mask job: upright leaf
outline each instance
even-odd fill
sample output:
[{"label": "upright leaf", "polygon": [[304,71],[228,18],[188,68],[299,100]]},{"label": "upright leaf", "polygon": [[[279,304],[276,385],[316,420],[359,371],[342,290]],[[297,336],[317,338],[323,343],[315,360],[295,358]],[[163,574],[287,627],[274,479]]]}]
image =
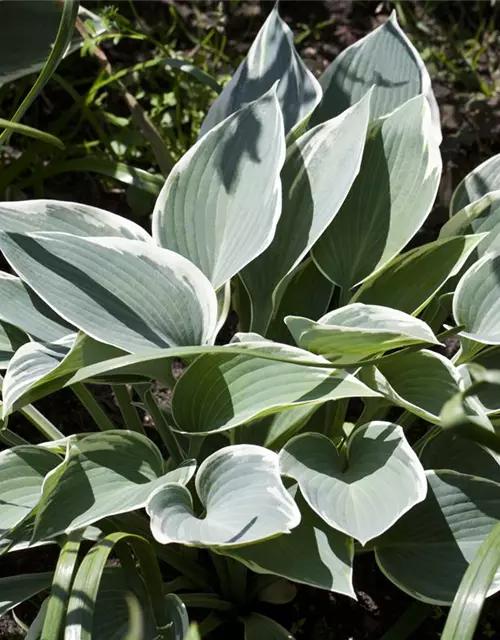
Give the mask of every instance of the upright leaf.
[{"label": "upright leaf", "polygon": [[177,254],[149,243],[121,238],[85,238],[63,233],[41,233],[21,235],[12,233],[0,233],[0,246],[6,258],[25,282],[62,317],[98,341],[105,342],[130,352],[147,349],[190,344],[202,344],[212,339],[217,319],[217,303],[214,290],[204,275],[188,260]]},{"label": "upright leaf", "polygon": [[338,214],[313,249],[313,256],[322,272],[346,292],[379,270],[400,252],[422,225],[432,208],[440,180],[442,164],[438,144],[434,138],[430,110],[424,97],[420,95],[405,103],[387,116],[374,122],[369,131],[360,171],[348,196]]},{"label": "upright leaf", "polygon": [[398,310],[376,305],[367,305],[360,303],[353,303],[330,312],[316,322],[304,317],[288,316],[285,321],[298,346],[320,355],[340,366],[352,365],[390,350],[406,346],[421,344],[440,344],[431,329],[422,321]]},{"label": "upright leaf", "polygon": [[223,448],[208,457],[199,468],[195,481],[197,494],[206,513],[202,518],[195,513],[192,497],[188,489],[178,484],[165,484],[152,493],[145,508],[151,519],[151,529],[154,536],[162,545],[176,542],[195,546],[230,547],[248,544],[288,532],[299,524],[301,517],[297,506],[281,482],[277,454],[264,448],[252,445],[236,445]]},{"label": "upright leaf", "polygon": [[[178,431],[191,434],[206,434],[230,429],[255,419],[288,407],[322,404],[328,400],[358,396],[379,395],[352,376],[328,367],[328,360],[296,348],[269,342],[244,343],[253,351],[236,355],[223,349],[218,354],[201,356],[187,369],[176,385],[172,401],[172,410]],[[265,359],[258,356],[261,352],[281,359]],[[319,367],[309,366],[316,361]],[[300,366],[301,360],[309,365]],[[286,362],[285,357],[296,362]]]},{"label": "upright leaf", "polygon": [[331,440],[320,434],[305,434],[297,436],[287,443],[280,453],[280,468],[282,474],[294,478],[298,483],[302,494],[312,509],[330,526],[360,541],[363,545],[388,529],[406,512],[426,497],[426,482],[423,469],[416,455],[406,440],[402,428],[392,423],[373,421],[355,430],[349,440],[345,461]]},{"label": "upright leaf", "polygon": [[[400,588],[414,597],[425,602],[447,605],[452,603],[465,571],[480,547],[500,518],[500,485],[491,481],[451,471],[430,471],[426,473],[429,487],[426,499],[406,514],[385,534],[375,541],[375,550],[377,562],[386,576]],[[488,592],[490,596],[500,588],[500,572],[497,571],[494,582]]]},{"label": "upright leaf", "polygon": [[252,330],[264,334],[273,312],[273,296],[279,283],[296,267],[336,216],[358,173],[364,146],[364,135],[367,129],[370,96],[369,95],[339,116],[315,127],[303,135],[289,148],[281,176],[283,195],[283,210],[272,242],[265,252],[244,269],[240,275],[250,296],[252,308]]},{"label": "upright leaf", "polygon": [[481,344],[500,344],[500,253],[496,252],[492,254],[488,253],[470,267],[462,277],[456,289],[453,301],[453,313],[456,323],[465,327],[460,334]]},{"label": "upright leaf", "polygon": [[158,198],[153,215],[153,237],[158,244],[181,254],[197,265],[217,289],[266,249],[272,240],[281,210],[281,186],[279,175],[285,157],[285,143],[282,118],[275,87],[263,96],[227,118],[198,141],[183,157],[172,170]]},{"label": "upright leaf", "polygon": [[321,98],[321,88],[311,72],[307,68],[294,48],[292,32],[279,15],[277,7],[275,7],[258,33],[246,57],[212,106],[202,125],[200,135],[205,134],[228,116],[248,103],[260,97],[279,80],[277,95],[283,114],[286,134],[304,120],[313,110]]},{"label": "upright leaf", "polygon": [[[500,154],[497,154],[484,162],[477,167],[462,180],[454,191],[450,204],[450,215],[455,215],[467,206],[485,196],[490,192],[495,191],[500,189]],[[495,208],[498,209],[498,204]]]},{"label": "upright leaf", "polygon": [[323,99],[313,115],[312,120],[313,124],[326,120],[340,113],[362,97],[374,85],[373,100],[371,106],[371,119],[387,115],[415,96],[423,94],[428,101],[431,111],[433,133],[439,145],[442,137],[439,122],[439,111],[431,86],[430,77],[419,54],[397,23],[396,12],[392,12],[390,18],[382,25],[360,40],[341,52],[320,78],[320,84],[323,90]]}]

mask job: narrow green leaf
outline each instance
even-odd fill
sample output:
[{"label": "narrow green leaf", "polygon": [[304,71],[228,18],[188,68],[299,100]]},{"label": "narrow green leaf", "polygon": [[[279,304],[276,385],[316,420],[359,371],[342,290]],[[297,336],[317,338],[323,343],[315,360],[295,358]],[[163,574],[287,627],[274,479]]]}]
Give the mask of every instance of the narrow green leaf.
[{"label": "narrow green leaf", "polygon": [[194,511],[193,500],[189,490],[179,484],[165,483],[150,495],[146,508],[151,520],[151,530],[156,540],[162,544],[168,544],[176,542],[192,546],[227,548],[251,543],[288,532],[298,525],[301,518],[299,509],[281,482],[277,453],[252,445],[235,445],[220,449],[206,459],[199,468],[195,481],[197,493],[206,514],[200,518]]},{"label": "narrow green leaf", "polygon": [[495,578],[496,573],[500,566],[500,523],[497,523],[488,536],[481,545],[463,577],[449,613],[440,640],[452,640],[459,637],[465,640],[472,640],[479,621],[480,614],[489,590]]},{"label": "narrow green leaf", "polygon": [[55,136],[35,128],[2,118],[0,118],[0,127],[12,132],[21,134],[27,137],[33,138],[61,149],[65,149],[65,146],[61,139]]},{"label": "narrow green leaf", "polygon": [[320,269],[327,277],[347,291],[378,271],[400,252],[422,225],[432,208],[440,180],[442,164],[438,144],[434,137],[434,131],[429,108],[424,96],[419,95],[405,103],[386,117],[374,122],[369,130],[360,171],[348,196],[338,214],[313,249],[313,256]]},{"label": "narrow green leaf", "polygon": [[406,439],[401,427],[387,422],[373,421],[355,430],[348,441],[345,461],[331,440],[321,434],[303,434],[291,439],[280,453],[280,469],[282,474],[295,479],[298,483],[302,494],[312,509],[331,527],[357,539],[363,544],[386,531],[405,513],[426,497],[426,482],[423,468]]}]

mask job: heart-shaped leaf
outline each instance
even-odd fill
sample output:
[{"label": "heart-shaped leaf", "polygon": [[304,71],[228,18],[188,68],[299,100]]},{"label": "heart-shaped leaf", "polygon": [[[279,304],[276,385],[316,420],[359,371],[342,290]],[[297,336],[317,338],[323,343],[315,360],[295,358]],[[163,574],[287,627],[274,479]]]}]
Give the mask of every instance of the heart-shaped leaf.
[{"label": "heart-shaped leaf", "polygon": [[13,233],[62,232],[85,237],[120,237],[152,242],[152,238],[144,229],[132,221],[102,209],[79,203],[54,200],[24,200],[26,201],[0,202],[0,230]]},{"label": "heart-shaped leaf", "polygon": [[[351,375],[328,367],[328,361],[300,349],[272,342],[248,342],[240,345],[253,351],[236,355],[223,349],[218,354],[201,356],[187,369],[176,385],[172,400],[172,412],[179,432],[191,434],[206,434],[229,429],[288,407],[319,404],[331,400],[358,396],[362,397],[378,395]],[[275,360],[260,358],[259,353],[280,358]],[[301,360],[306,363],[318,362],[318,367],[300,365]],[[285,357],[296,362],[284,362]]]},{"label": "heart-shaped leaf", "polygon": [[396,257],[374,276],[365,281],[353,297],[353,301],[386,306],[416,315],[426,306],[437,292],[441,289],[448,279],[458,274],[474,250],[483,239],[482,235],[471,235],[456,237],[448,237],[423,245]]},{"label": "heart-shaped leaf", "polygon": [[[364,138],[368,122],[370,94],[337,117],[315,127],[303,135],[289,147],[281,175],[283,199],[283,208],[272,243],[260,256],[244,269],[240,275],[249,294],[252,308],[251,330],[264,334],[271,318],[276,301],[273,295],[280,282],[300,263],[337,214],[348,193],[359,170],[365,142]],[[332,190],[332,175],[335,179],[335,188]]]},{"label": "heart-shaped leaf", "polygon": [[191,344],[202,344],[212,339],[217,319],[217,303],[214,290],[204,275],[184,257],[150,243],[116,237],[96,238],[85,238],[63,233],[41,233],[24,235],[0,233],[0,247],[10,264],[30,287],[63,318],[95,339],[132,352],[146,349]]},{"label": "heart-shaped leaf", "polygon": [[287,443],[280,453],[280,465],[281,473],[296,480],[304,497],[314,511],[330,526],[360,541],[363,545],[388,529],[406,512],[426,497],[426,484],[424,471],[416,455],[406,440],[402,428],[392,423],[373,421],[355,430],[348,441],[347,461],[343,460],[334,444],[326,437],[320,434],[305,434],[297,436]]},{"label": "heart-shaped leaf", "polygon": [[430,212],[439,186],[442,164],[438,144],[435,139],[429,108],[424,96],[419,94],[385,117],[373,123],[369,131],[360,171],[348,196],[338,214],[313,249],[313,257],[324,274],[346,291],[378,271],[399,253],[420,228]]},{"label": "heart-shaped leaf", "polygon": [[343,594],[356,599],[352,583],[352,566],[354,554],[354,547],[352,539],[328,526],[308,505],[301,496],[297,495],[295,499],[301,513],[301,523],[289,533],[261,542],[224,551],[224,555],[229,555],[244,563],[252,570],[258,573],[278,575],[293,581]]},{"label": "heart-shaped leaf", "polygon": [[351,365],[393,349],[418,344],[440,344],[428,325],[422,321],[398,310],[376,305],[367,305],[360,303],[353,303],[330,312],[316,322],[307,318],[288,316],[285,321],[298,346],[320,355],[340,366]]},{"label": "heart-shaped leaf", "polygon": [[453,300],[453,313],[456,323],[466,328],[460,333],[465,337],[483,344],[500,344],[500,323],[499,319],[500,309],[500,252],[486,254],[469,268],[459,281]]},{"label": "heart-shaped leaf", "polygon": [[[473,476],[450,471],[430,471],[426,473],[429,487],[426,499],[401,518],[391,529],[375,542],[376,561],[387,577],[414,598],[435,604],[451,605],[464,573],[480,546],[500,519],[500,484]],[[500,572],[497,572],[495,580],[488,594],[496,593],[500,587]]]},{"label": "heart-shaped leaf", "polygon": [[2,299],[0,314],[0,319],[13,325],[30,335],[33,339],[45,342],[54,342],[75,332],[75,328],[63,320],[26,285],[19,278],[4,272],[0,272],[0,295]]},{"label": "heart-shaped leaf", "polygon": [[276,6],[260,30],[249,51],[247,56],[211,107],[201,127],[200,135],[203,135],[231,114],[248,103],[260,97],[279,80],[277,95],[283,114],[285,129],[287,133],[308,116],[318,103],[321,97],[321,88],[311,72],[307,68],[293,46],[293,35],[290,29],[280,17]]},{"label": "heart-shaped leaf", "polygon": [[[374,374],[373,387],[391,402],[426,420],[436,424],[440,424],[440,415],[443,405],[461,390],[462,380],[459,372],[449,360],[437,353],[425,350],[413,353],[409,353],[389,359],[378,364]],[[362,378],[368,382],[364,372]]]},{"label": "heart-shaped leaf", "polygon": [[74,531],[109,516],[135,510],[143,507],[152,491],[167,482],[186,484],[195,472],[195,462],[189,461],[182,466],[165,474],[163,462],[160,452],[148,438],[138,433],[123,431],[107,431],[103,433],[93,434],[68,444],[66,459],[45,479],[42,496],[37,511],[33,541],[47,539],[60,533]]},{"label": "heart-shaped leaf", "polygon": [[279,176],[285,157],[285,142],[282,118],[275,87],[266,94],[226,119],[199,140],[180,160],[169,175],[156,203],[153,215],[153,237],[159,245],[183,255],[199,267],[216,289],[221,286],[266,249],[272,240],[281,210],[281,184]]},{"label": "heart-shaped leaf", "polygon": [[424,94],[430,106],[435,139],[440,143],[441,137],[439,110],[431,86],[430,77],[418,52],[398,25],[395,11],[383,25],[340,53],[319,79],[323,92],[323,99],[311,118],[313,125],[339,114],[364,95],[374,85],[371,115],[373,119],[387,115],[415,96]]},{"label": "heart-shaped leaf", "polygon": [[299,524],[301,518],[299,509],[281,482],[277,453],[254,445],[236,445],[223,448],[208,457],[199,468],[195,481],[197,494],[206,512],[204,517],[198,517],[194,511],[193,500],[189,490],[179,484],[165,484],[150,495],[146,508],[151,520],[151,529],[154,536],[162,545],[177,542],[194,546],[223,548],[244,545],[287,533]]}]

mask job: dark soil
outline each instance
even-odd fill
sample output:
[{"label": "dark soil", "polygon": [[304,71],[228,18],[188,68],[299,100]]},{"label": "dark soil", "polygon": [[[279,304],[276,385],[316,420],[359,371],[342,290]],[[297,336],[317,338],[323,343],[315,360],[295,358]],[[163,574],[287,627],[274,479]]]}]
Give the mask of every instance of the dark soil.
[{"label": "dark soil", "polygon": [[[316,640],[378,640],[414,601],[400,591],[379,571],[371,553],[355,558],[354,580],[358,601],[339,595],[301,586],[296,599],[290,605],[262,607],[262,611],[278,620],[299,639]],[[434,239],[447,214],[447,205],[453,189],[467,172],[492,155],[500,151],[500,104],[498,95],[488,98],[478,92],[472,92],[463,79],[450,79],[440,66],[431,67],[435,91],[441,111],[444,139],[441,150],[443,157],[443,178],[437,206],[417,239],[417,244]],[[281,14],[297,35],[305,26],[330,21],[320,32],[320,38],[313,32],[302,40],[298,48],[309,66],[318,76],[338,52],[361,37],[387,18],[390,3],[339,0],[309,1],[297,2],[281,1]],[[226,52],[233,60],[244,55],[263,20],[272,8],[273,2],[246,1],[242,3],[223,2],[223,18],[220,24],[228,39]],[[63,390],[37,403],[38,408],[66,434],[94,430],[94,423],[69,390]],[[54,568],[57,557],[57,547],[46,547],[0,557],[0,577]],[[424,3],[415,3],[415,14],[429,30],[429,42],[446,40],[447,29],[459,2],[431,3],[434,8],[430,14],[424,11]],[[106,192],[87,176],[83,185],[81,201],[125,214],[127,209],[122,196]],[[215,2],[173,2],[189,24],[202,27],[220,20],[215,11]],[[500,636],[500,596],[488,599],[476,637],[480,640]],[[439,638],[447,610],[435,607],[428,618],[412,636],[413,640]],[[159,20],[168,21],[168,1],[140,2],[140,13],[150,25]],[[39,435],[24,418],[15,415],[8,425],[33,443],[41,440]],[[0,639],[16,640],[23,636],[9,615],[0,620]],[[121,418],[111,393],[98,390],[98,396],[118,426]],[[487,14],[495,9],[488,3],[470,2],[470,37],[474,36],[474,20],[480,4]],[[21,619],[31,619],[35,612],[34,604],[27,603],[18,608]],[[219,342],[225,343],[235,330],[235,319],[232,315]],[[61,187],[74,197],[74,176],[69,175]],[[162,389],[157,389],[160,399],[168,403],[169,395]],[[492,60],[480,59],[479,70],[486,69]],[[487,51],[482,58],[499,54]],[[192,43],[186,42],[186,50],[192,49]],[[134,64],[130,57],[124,64]]]}]

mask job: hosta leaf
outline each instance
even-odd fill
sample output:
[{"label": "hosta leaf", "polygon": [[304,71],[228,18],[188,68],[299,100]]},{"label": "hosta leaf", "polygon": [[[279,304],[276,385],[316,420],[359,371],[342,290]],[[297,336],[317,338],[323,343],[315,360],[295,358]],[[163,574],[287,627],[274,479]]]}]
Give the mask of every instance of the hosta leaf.
[{"label": "hosta leaf", "polygon": [[258,33],[246,57],[210,109],[202,125],[200,135],[203,135],[228,116],[248,103],[258,98],[279,81],[277,92],[279,103],[282,110],[285,127],[287,133],[309,115],[321,98],[321,88],[312,74],[307,68],[294,48],[292,32],[279,15],[277,8],[275,7]]},{"label": "hosta leaf", "polygon": [[[267,250],[242,271],[241,276],[250,296],[252,307],[252,331],[265,332],[273,310],[273,294],[280,281],[297,266],[337,214],[359,170],[368,120],[370,94],[339,116],[315,127],[303,135],[288,149],[287,156],[281,175],[283,195],[283,207],[274,238]],[[332,176],[335,180],[335,187],[332,191]]]},{"label": "hosta leaf", "polygon": [[276,306],[273,316],[266,333],[267,337],[276,342],[291,343],[292,339],[283,319],[289,315],[299,315],[306,314],[314,318],[319,317],[325,314],[332,296],[334,286],[317,268],[312,259],[308,258],[297,267],[281,282],[275,295]]},{"label": "hosta leaf", "polygon": [[217,303],[214,290],[204,275],[188,260],[177,254],[149,243],[121,238],[84,238],[62,233],[41,233],[26,235],[0,233],[0,246],[6,258],[25,282],[62,317],[95,339],[132,352],[154,347],[203,344],[212,338],[217,319]]},{"label": "hosta leaf", "polygon": [[287,443],[280,453],[280,468],[282,474],[294,478],[298,483],[302,494],[311,507],[331,527],[355,538],[364,544],[387,530],[406,512],[426,497],[426,482],[423,469],[416,455],[406,440],[402,428],[387,422],[373,421],[355,430],[349,439],[347,453],[347,465],[331,440],[320,434],[305,434],[297,436]]},{"label": "hosta leaf", "polygon": [[[477,354],[473,359],[473,363],[459,366],[458,368],[466,384],[466,387],[470,386],[471,380],[469,366],[478,365],[488,370],[496,369],[500,369],[500,351],[497,347],[489,351]],[[487,414],[495,414],[500,412],[500,394],[497,386],[488,384],[479,389],[476,396]]]},{"label": "hosta leaf", "polygon": [[15,327],[7,323],[0,322],[0,369],[6,368],[15,352],[19,347],[28,341],[28,336]]},{"label": "hosta leaf", "polygon": [[423,245],[394,258],[379,272],[374,277],[367,279],[353,297],[353,301],[369,304],[377,304],[417,315],[443,286],[449,278],[459,273],[469,257],[484,237],[480,235],[465,236],[445,238]]},{"label": "hosta leaf", "polygon": [[459,372],[448,359],[434,352],[424,350],[414,353],[406,353],[401,356],[392,358],[377,365],[374,388],[394,404],[400,406],[422,418],[433,423],[439,424],[441,410],[444,404],[460,391],[461,379]]},{"label": "hosta leaf", "polygon": [[25,200],[27,201],[0,202],[0,230],[13,233],[62,232],[85,237],[102,237],[111,236],[152,242],[152,238],[144,229],[130,220],[102,209],[79,203],[54,200]]},{"label": "hosta leaf", "polygon": [[294,640],[293,636],[279,624],[273,620],[265,616],[255,613],[244,620],[244,640]]},{"label": "hosta leaf", "polygon": [[[223,351],[217,354],[200,357],[187,369],[175,387],[172,402],[173,415],[179,431],[191,434],[204,434],[227,430],[259,417],[276,412],[287,407],[320,404],[328,400],[358,396],[362,397],[375,395],[372,391],[352,376],[334,369],[324,368],[328,361],[297,348],[270,342],[243,343],[255,353],[237,355]],[[316,361],[323,367],[302,366],[288,362],[260,358],[258,353],[275,355],[309,363]]]},{"label": "hosta leaf", "polygon": [[229,547],[247,544],[288,532],[299,524],[301,517],[297,506],[281,482],[277,454],[264,448],[252,445],[236,445],[223,448],[208,457],[201,465],[196,476],[196,491],[206,513],[202,519],[195,514],[192,497],[188,489],[178,484],[166,484],[160,487],[150,496],[146,508],[151,520],[151,529],[154,536],[162,545],[176,542],[196,546]]},{"label": "hosta leaf", "polygon": [[30,342],[20,347],[10,360],[2,388],[3,402],[2,413],[4,418],[13,410],[21,408],[35,400],[64,386],[72,374],[91,366],[121,356],[124,352],[109,345],[94,340],[83,334],[79,334],[57,344],[46,345],[35,342]]},{"label": "hosta leaf", "polygon": [[[429,486],[426,499],[401,518],[389,531],[376,541],[376,558],[381,569],[396,585],[414,597],[427,602],[448,605],[452,602],[464,573],[482,543],[500,518],[500,484],[474,476],[448,471],[428,471],[427,476]],[[500,587],[500,572],[488,593],[495,593]]]},{"label": "hosta leaf", "polygon": [[1,496],[0,509],[0,536],[4,536],[27,516],[39,501],[45,476],[61,463],[61,458],[56,454],[32,445],[22,445],[5,450],[0,453],[0,492]]},{"label": "hosta leaf", "polygon": [[63,320],[28,287],[23,283],[21,279],[10,274],[0,271],[0,295],[2,299],[0,310],[0,319],[11,324],[29,334],[32,338],[47,342],[56,341],[74,332],[75,328]]},{"label": "hosta leaf", "polygon": [[346,365],[353,364],[393,349],[416,344],[440,344],[428,325],[422,321],[398,310],[376,305],[367,305],[360,303],[353,303],[330,312],[316,322],[307,318],[292,316],[288,316],[285,321],[298,346],[320,355],[338,365]]},{"label": "hosta leaf", "polygon": [[142,508],[151,492],[157,487],[169,482],[187,483],[194,473],[195,465],[193,461],[165,474],[161,454],[154,444],[146,437],[137,433],[122,431],[107,431],[103,433],[93,434],[69,443],[66,458],[63,463],[48,476],[44,483],[42,497],[38,508],[33,541],[45,539],[60,533],[73,531],[112,515]]},{"label": "hosta leaf", "polygon": [[456,436],[444,431],[433,438],[425,445],[420,455],[420,459],[424,467],[431,470],[440,469],[447,469],[488,479],[500,483],[500,455],[491,451],[474,441]]},{"label": "hosta leaf", "polygon": [[484,162],[467,175],[459,184],[453,194],[450,204],[450,214],[455,215],[467,206],[483,197],[490,192],[500,189],[500,154],[497,154]]},{"label": "hosta leaf", "polygon": [[470,267],[462,277],[456,289],[453,301],[453,314],[457,324],[464,325],[465,329],[460,333],[465,337],[483,344],[500,344],[500,252],[492,254],[488,253]]},{"label": "hosta leaf", "polygon": [[433,136],[433,129],[428,104],[421,94],[407,102],[386,117],[373,123],[369,131],[360,171],[348,196],[338,214],[313,249],[313,257],[325,275],[346,290],[358,284],[380,269],[398,254],[419,229],[429,214],[435,199],[440,179],[442,164],[438,145]]},{"label": "hosta leaf", "polygon": [[250,569],[258,573],[278,575],[293,581],[347,595],[356,599],[352,583],[352,566],[354,554],[354,548],[352,539],[328,526],[307,504],[299,494],[296,501],[301,513],[301,522],[291,533],[279,536],[266,541],[240,547],[224,552],[246,564]]},{"label": "hosta leaf", "polygon": [[279,175],[285,156],[285,143],[282,119],[275,88],[222,122],[196,143],[182,158],[172,170],[158,198],[153,215],[153,237],[159,245],[183,255],[199,267],[216,289],[220,287],[263,251],[272,240],[281,209],[281,185]]},{"label": "hosta leaf", "polygon": [[22,602],[30,598],[40,592],[50,587],[52,580],[53,572],[46,572],[44,573],[36,573],[17,575],[8,577],[0,578],[0,616],[2,616],[7,612]]},{"label": "hosta leaf", "polygon": [[374,84],[373,100],[371,106],[371,115],[373,119],[387,115],[410,99],[424,93],[430,106],[434,132],[437,142],[441,142],[441,134],[439,122],[439,112],[431,86],[430,77],[419,54],[398,24],[394,11],[387,21],[369,34],[340,53],[319,79],[324,95],[312,118],[313,123],[321,122],[340,113],[363,96]]}]

